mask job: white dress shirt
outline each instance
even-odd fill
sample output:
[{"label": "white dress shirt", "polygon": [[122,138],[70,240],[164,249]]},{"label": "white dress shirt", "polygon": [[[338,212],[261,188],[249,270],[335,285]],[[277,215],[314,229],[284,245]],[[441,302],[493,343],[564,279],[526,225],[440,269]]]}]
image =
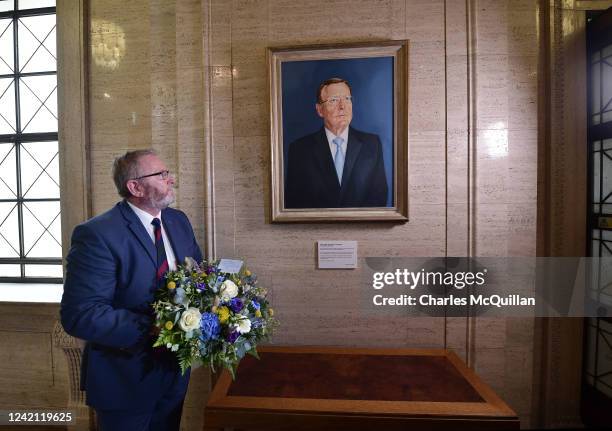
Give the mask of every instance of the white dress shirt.
[{"label": "white dress shirt", "polygon": [[153,216],[147,212],[139,208],[128,201],[129,205],[142,223],[154,244],[155,244],[155,238],[154,234],[155,228],[152,224],[153,219],[156,218],[160,219],[161,225],[162,237],[169,267],[168,269],[172,271],[176,269],[176,258],[172,249],[171,244],[165,230],[163,220],[161,216],[161,211],[157,216]]},{"label": "white dress shirt", "polygon": [[335,163],[336,148],[336,144],[332,143],[334,138],[339,137],[343,139],[343,143],[340,146],[342,152],[346,161],[346,154],[348,139],[348,135],[349,127],[346,127],[344,131],[340,135],[336,136],[325,127],[325,131],[332,157]]}]

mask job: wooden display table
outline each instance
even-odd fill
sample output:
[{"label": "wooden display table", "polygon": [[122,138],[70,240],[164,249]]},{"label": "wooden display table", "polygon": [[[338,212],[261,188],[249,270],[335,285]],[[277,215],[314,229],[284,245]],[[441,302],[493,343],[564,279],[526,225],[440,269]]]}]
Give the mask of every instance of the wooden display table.
[{"label": "wooden display table", "polygon": [[204,430],[211,431],[227,427],[244,430],[369,430],[514,429],[519,429],[519,422],[515,413],[452,352],[445,350],[333,348],[321,347],[267,347],[258,349],[261,360],[249,356],[243,359],[238,369],[236,382],[225,369],[214,387],[205,409]]}]

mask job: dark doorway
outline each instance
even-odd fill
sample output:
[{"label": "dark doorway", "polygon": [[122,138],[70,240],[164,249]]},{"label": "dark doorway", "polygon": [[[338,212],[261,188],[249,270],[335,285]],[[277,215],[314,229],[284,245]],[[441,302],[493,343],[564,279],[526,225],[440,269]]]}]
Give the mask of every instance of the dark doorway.
[{"label": "dark doorway", "polygon": [[[589,192],[587,246],[587,256],[600,257],[612,257],[612,8],[605,11],[587,12],[587,62],[588,110]],[[612,357],[612,317],[604,315],[600,317],[585,319],[584,370],[581,406],[582,419],[586,427],[601,427],[612,428]],[[612,271],[602,264],[593,279],[591,289],[599,303],[612,301]]]}]

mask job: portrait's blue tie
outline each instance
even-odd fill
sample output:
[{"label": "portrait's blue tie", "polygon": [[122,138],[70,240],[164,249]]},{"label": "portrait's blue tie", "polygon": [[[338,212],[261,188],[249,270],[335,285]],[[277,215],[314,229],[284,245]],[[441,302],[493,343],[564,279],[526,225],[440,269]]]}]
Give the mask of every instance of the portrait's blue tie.
[{"label": "portrait's blue tie", "polygon": [[335,168],[338,176],[339,184],[341,184],[342,180],[343,171],[345,156],[342,150],[342,146],[344,139],[340,137],[336,137],[332,141],[336,146],[334,161]]}]

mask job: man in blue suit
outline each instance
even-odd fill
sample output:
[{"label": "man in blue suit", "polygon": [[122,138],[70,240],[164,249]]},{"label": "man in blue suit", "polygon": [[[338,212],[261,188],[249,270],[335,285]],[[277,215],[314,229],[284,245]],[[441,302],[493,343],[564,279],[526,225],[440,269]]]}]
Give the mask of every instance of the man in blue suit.
[{"label": "man in blue suit", "polygon": [[332,78],[323,82],[318,89],[316,109],[318,115],[323,119],[324,127],[318,131],[298,139],[290,145],[285,186],[285,208],[335,208],[358,207],[385,207],[387,203],[387,186],[381,142],[377,135],[359,131],[349,126],[352,119],[352,95],[349,83],[341,78]]},{"label": "man in blue suit", "polygon": [[82,389],[86,390],[87,403],[95,408],[101,430],[178,430],[189,374],[182,376],[174,354],[167,352],[154,352],[152,348],[152,326],[154,319],[150,305],[167,269],[172,270],[188,256],[201,262],[202,254],[185,213],[168,207],[174,200],[174,179],[161,159],[152,150],[137,150],[116,158],[113,168],[113,178],[118,191],[124,199],[108,211],[76,227],[73,233],[71,248],[67,257],[67,268],[61,307],[61,321],[67,333],[87,341],[82,362]]}]

